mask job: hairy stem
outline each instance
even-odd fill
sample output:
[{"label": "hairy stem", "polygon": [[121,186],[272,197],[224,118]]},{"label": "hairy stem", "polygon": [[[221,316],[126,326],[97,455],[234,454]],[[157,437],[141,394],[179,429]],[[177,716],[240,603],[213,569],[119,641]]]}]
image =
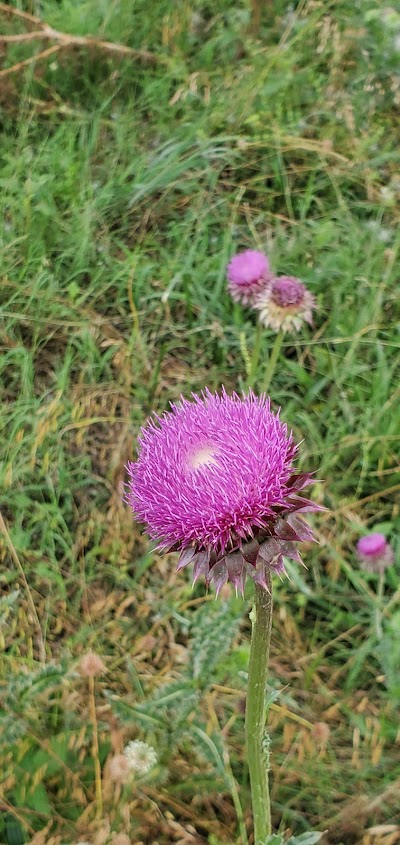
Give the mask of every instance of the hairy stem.
[{"label": "hairy stem", "polygon": [[272,589],[270,572],[267,576],[268,592],[256,584],[255,589],[255,601],[251,614],[252,630],[246,710],[246,722],[245,726],[246,736],[247,758],[249,770],[254,824],[254,845],[262,845],[271,833],[271,820],[268,778],[268,764],[264,749],[266,712],[265,692],[267,676],[272,617]]}]

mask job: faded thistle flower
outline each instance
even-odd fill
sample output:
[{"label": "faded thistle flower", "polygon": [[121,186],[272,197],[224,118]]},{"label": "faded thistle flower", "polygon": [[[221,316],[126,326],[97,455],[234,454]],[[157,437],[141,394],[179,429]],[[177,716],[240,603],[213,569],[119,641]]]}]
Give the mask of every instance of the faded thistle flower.
[{"label": "faded thistle flower", "polygon": [[92,652],[89,652],[83,656],[80,662],[79,667],[81,674],[88,677],[94,677],[107,671],[107,669],[102,659],[96,654]]},{"label": "faded thistle flower", "polygon": [[127,783],[131,778],[131,770],[127,759],[124,754],[117,754],[111,759],[109,768],[110,776],[111,780],[121,783]]},{"label": "faded thistle flower", "polygon": [[128,743],[128,744],[124,749],[124,755],[128,763],[129,769],[140,774],[147,774],[156,764],[158,759],[157,754],[153,747],[144,742],[139,740],[135,740]]},{"label": "faded thistle flower", "polygon": [[315,722],[312,728],[311,733],[314,739],[321,747],[326,746],[329,739],[331,733],[330,728],[328,724],[324,722]]},{"label": "faded thistle flower", "polygon": [[368,571],[378,573],[383,573],[394,561],[394,555],[393,550],[382,533],[372,533],[361,538],[357,544],[357,553],[362,568]]},{"label": "faded thistle flower", "polygon": [[254,302],[254,307],[260,312],[259,319],[264,326],[276,332],[299,331],[304,321],[312,325],[312,312],[315,307],[315,298],[301,281],[293,277],[280,276],[282,277],[272,277],[264,288],[257,296]]},{"label": "faded thistle flower", "polygon": [[255,296],[263,290],[270,275],[269,263],[267,258],[262,252],[255,250],[246,250],[235,255],[231,260],[227,267],[228,289],[233,299],[244,304],[253,303]]},{"label": "faded thistle flower", "polygon": [[155,416],[140,433],[138,462],[127,464],[129,477],[127,499],[138,519],[146,523],[149,534],[158,544],[158,548],[181,552],[177,569],[193,564],[194,582],[203,574],[207,584],[214,583],[217,593],[228,580],[243,594],[246,574],[265,589],[267,566],[279,574],[284,572],[283,556],[302,562],[294,542],[314,540],[313,533],[299,514],[322,509],[299,494],[311,481],[311,473],[297,473],[293,465],[298,449],[280,416],[271,412],[269,399],[264,395],[258,397],[251,391],[244,396],[211,393],[207,388],[201,396],[193,394],[193,402],[183,399],[160,417]]}]

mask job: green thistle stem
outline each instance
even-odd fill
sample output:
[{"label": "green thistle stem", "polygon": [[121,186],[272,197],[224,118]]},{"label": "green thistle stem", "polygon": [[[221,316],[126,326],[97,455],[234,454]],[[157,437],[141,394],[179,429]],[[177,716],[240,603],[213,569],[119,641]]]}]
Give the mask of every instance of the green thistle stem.
[{"label": "green thistle stem", "polygon": [[251,361],[251,365],[248,380],[248,387],[254,387],[254,383],[257,373],[260,355],[261,345],[262,340],[263,330],[262,324],[259,322],[257,323],[255,339]]},{"label": "green thistle stem", "polygon": [[249,668],[245,726],[247,755],[250,779],[254,824],[254,845],[262,845],[271,833],[271,820],[267,762],[263,746],[265,736],[266,708],[265,696],[272,620],[272,593],[271,576],[268,571],[266,578],[269,592],[255,584],[255,602],[250,616],[252,623],[252,632]]},{"label": "green thistle stem", "polygon": [[382,622],[383,597],[384,593],[385,575],[384,571],[379,573],[378,587],[376,601],[375,620],[375,624],[376,632],[378,640],[381,640],[383,635]]},{"label": "green thistle stem", "polygon": [[265,374],[263,386],[262,388],[263,392],[268,393],[268,392],[272,379],[279,356],[284,336],[284,332],[280,331],[276,336],[274,345],[267,364]]}]

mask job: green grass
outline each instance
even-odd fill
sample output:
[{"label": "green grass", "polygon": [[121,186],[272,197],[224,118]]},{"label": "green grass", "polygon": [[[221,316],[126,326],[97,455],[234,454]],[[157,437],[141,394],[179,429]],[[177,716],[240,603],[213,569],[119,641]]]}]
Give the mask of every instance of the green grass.
[{"label": "green grass", "polygon": [[[268,8],[259,36],[248,35],[249,6],[225,1],[188,3],[73,0],[33,2],[23,7],[64,32],[93,35],[152,51],[158,60],[153,66],[91,50],[63,51],[4,78],[0,106],[1,301],[1,509],[11,537],[1,545],[1,744],[0,841],[8,845],[30,840],[37,831],[51,845],[125,832],[136,843],[244,843],[243,825],[250,834],[249,793],[243,749],[243,707],[249,636],[249,601],[212,602],[200,584],[192,594],[186,573],[174,574],[174,558],[153,556],[121,499],[125,462],[134,455],[136,432],[152,409],[161,410],[180,395],[204,388],[242,389],[246,376],[241,349],[254,343],[252,312],[234,305],[226,293],[225,264],[237,249],[254,246],[266,250],[275,270],[304,278],[319,302],[314,327],[286,341],[271,390],[272,400],[303,443],[300,462],[324,479],[313,494],[331,510],[314,520],[321,545],[306,551],[308,571],[291,568],[291,581],[277,585],[270,685],[282,691],[271,714],[273,806],[274,827],[300,833],[310,828],[327,829],[330,843],[364,841],[372,824],[400,825],[399,704],[399,451],[400,433],[398,263],[399,246],[398,57],[395,47],[400,17],[394,10],[380,14],[372,0],[300,3],[294,11],[277,0]],[[397,564],[386,573],[382,640],[375,633],[377,579],[358,570],[353,547],[362,533],[377,526],[388,534],[397,550]],[[109,779],[109,758],[133,737],[146,740],[157,749],[160,762],[152,774],[118,793]],[[76,672],[81,657],[90,647],[103,656],[109,672],[95,682],[105,810],[97,817],[87,681]],[[47,655],[47,668],[40,667],[35,627],[17,555],[39,617]],[[40,50],[37,42],[7,46],[4,68]],[[274,338],[265,332],[258,383]],[[313,726],[320,721],[331,729],[326,747]],[[7,34],[23,31],[25,26],[7,17]],[[235,808],[235,782],[243,808],[244,822]]]}]

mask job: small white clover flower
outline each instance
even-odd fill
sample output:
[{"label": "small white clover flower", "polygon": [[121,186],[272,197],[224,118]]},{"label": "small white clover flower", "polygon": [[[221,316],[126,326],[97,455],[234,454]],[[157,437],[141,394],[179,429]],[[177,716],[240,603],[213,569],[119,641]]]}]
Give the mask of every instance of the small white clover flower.
[{"label": "small white clover flower", "polygon": [[153,747],[144,742],[139,740],[135,740],[128,743],[128,744],[124,749],[124,754],[128,762],[128,765],[130,769],[140,774],[147,774],[156,764],[158,759],[157,754]]}]

